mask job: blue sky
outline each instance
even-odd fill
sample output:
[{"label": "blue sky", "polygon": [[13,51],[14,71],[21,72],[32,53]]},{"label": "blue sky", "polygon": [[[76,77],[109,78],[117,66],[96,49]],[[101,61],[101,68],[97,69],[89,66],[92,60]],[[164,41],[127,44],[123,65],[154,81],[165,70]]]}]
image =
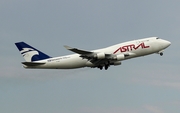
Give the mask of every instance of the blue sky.
[{"label": "blue sky", "polygon": [[[180,113],[180,89],[179,62],[180,55],[178,48],[180,44],[179,40],[180,32],[180,24],[179,7],[180,1],[176,0],[170,1],[161,1],[153,0],[149,1],[139,0],[134,1],[126,0],[93,0],[89,1],[81,0],[50,0],[25,0],[0,0],[0,37],[1,41],[0,48],[1,55],[0,56],[1,61],[0,66],[0,113],[7,113],[56,113],[121,113],[119,112],[128,113]],[[66,50],[62,45],[67,45],[87,50],[96,49],[131,40],[141,38],[156,36],[171,41],[172,45],[165,51],[163,58],[156,54],[140,58],[123,61],[121,66],[112,66],[106,71],[101,71],[97,69],[86,68],[70,70],[42,70],[24,69],[20,63],[24,60],[13,43],[20,41],[24,41],[44,52],[51,56],[59,56],[73,53]]]}]

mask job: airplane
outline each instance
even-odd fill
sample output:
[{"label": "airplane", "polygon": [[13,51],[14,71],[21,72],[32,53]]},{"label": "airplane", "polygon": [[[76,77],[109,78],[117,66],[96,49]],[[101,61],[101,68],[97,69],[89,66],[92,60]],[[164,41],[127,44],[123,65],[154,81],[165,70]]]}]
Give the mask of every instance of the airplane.
[{"label": "airplane", "polygon": [[68,46],[64,46],[66,49],[71,51],[75,53],[75,54],[57,57],[52,57],[27,44],[24,42],[19,42],[15,43],[21,54],[24,58],[26,62],[22,62],[24,68],[39,69],[73,69],[85,67],[98,68],[101,70],[104,68],[106,70],[112,65],[116,66],[121,65],[121,61],[129,59],[148,55],[156,53],[161,55],[162,56],[165,49],[171,45],[171,42],[167,41],[168,40],[161,39],[158,37],[148,37],[150,38],[139,39],[122,43],[114,45],[104,48],[90,51],[74,48]]}]

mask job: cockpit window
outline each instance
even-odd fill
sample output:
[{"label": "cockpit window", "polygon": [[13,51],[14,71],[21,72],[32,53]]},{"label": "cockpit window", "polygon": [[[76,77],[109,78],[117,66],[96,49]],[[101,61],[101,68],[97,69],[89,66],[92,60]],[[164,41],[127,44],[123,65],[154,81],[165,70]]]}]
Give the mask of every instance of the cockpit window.
[{"label": "cockpit window", "polygon": [[158,37],[155,39],[160,39]]}]

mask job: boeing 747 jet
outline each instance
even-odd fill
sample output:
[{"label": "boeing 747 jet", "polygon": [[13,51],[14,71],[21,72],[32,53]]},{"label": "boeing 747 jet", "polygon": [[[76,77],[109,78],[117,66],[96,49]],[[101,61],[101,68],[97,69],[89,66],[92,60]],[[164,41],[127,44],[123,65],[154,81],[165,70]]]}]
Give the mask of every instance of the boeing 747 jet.
[{"label": "boeing 747 jet", "polygon": [[98,68],[101,70],[104,68],[106,71],[111,65],[118,66],[116,65],[121,65],[121,62],[128,59],[133,58],[144,56],[156,53],[160,54],[162,56],[165,49],[171,45],[171,42],[161,39],[157,37],[149,37],[151,38],[147,38],[130,41],[114,45],[104,48],[90,51],[74,48],[68,46],[64,46],[66,49],[71,51],[75,53],[75,54],[57,57],[52,57],[27,44],[24,42],[19,42],[15,43],[21,54],[24,58],[26,62],[22,62],[24,68],[48,69],[72,69],[86,67]]}]

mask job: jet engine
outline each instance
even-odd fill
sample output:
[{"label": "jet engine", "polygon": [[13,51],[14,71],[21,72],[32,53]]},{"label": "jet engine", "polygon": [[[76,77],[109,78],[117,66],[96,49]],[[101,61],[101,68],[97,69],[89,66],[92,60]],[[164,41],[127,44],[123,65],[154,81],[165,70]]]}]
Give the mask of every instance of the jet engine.
[{"label": "jet engine", "polygon": [[117,55],[113,58],[116,60],[120,61],[125,59],[125,58],[124,54],[121,54]]},{"label": "jet engine", "polygon": [[94,55],[95,58],[100,59],[104,59],[105,57],[105,53],[101,52],[102,53],[96,53],[98,54]]}]

